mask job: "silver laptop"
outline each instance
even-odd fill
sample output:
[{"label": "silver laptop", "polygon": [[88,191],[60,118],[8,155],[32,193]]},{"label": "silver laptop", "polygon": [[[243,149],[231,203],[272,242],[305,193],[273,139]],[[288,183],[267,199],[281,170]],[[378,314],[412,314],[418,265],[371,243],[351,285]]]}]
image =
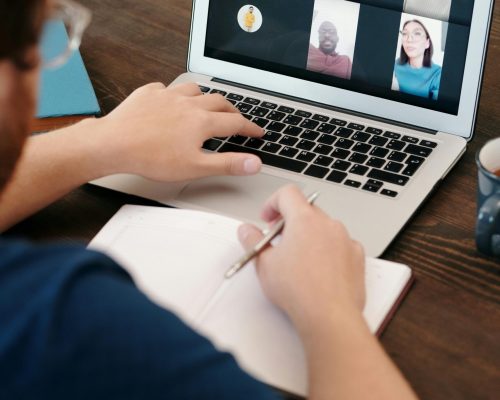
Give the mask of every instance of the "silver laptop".
[{"label": "silver laptop", "polygon": [[212,211],[257,223],[262,203],[278,188],[289,183],[297,184],[305,193],[321,192],[317,204],[332,216],[344,222],[353,237],[363,243],[368,255],[380,256],[424,201],[460,158],[473,135],[493,6],[493,1],[413,0],[346,1],[342,0],[248,0],[194,0],[187,72],[172,83],[196,82],[204,93],[220,92],[245,115],[267,131],[263,140],[235,136],[225,139],[215,138],[204,143],[207,152],[250,152],[260,156],[265,165],[261,173],[253,177],[215,177],[175,184],[164,184],[129,175],[116,175],[92,182],[98,185],[155,200],[168,205]]}]

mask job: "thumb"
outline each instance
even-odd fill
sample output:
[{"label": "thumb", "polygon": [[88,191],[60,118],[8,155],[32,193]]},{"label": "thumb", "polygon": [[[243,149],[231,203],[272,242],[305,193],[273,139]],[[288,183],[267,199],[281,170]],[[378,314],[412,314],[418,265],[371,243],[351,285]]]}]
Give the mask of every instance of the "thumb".
[{"label": "thumb", "polygon": [[240,242],[246,250],[250,250],[256,243],[262,239],[263,235],[261,231],[256,227],[252,225],[248,224],[242,224],[238,229],[238,238]]},{"label": "thumb", "polygon": [[204,168],[203,173],[206,175],[230,175],[241,176],[258,174],[262,166],[262,161],[255,155],[243,153],[212,153],[212,154],[203,154],[204,160]]}]

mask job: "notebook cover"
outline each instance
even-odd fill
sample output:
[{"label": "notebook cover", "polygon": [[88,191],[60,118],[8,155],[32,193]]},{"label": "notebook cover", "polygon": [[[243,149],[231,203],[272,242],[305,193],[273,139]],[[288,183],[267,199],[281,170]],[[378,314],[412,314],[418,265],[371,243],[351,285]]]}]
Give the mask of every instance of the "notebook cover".
[{"label": "notebook cover", "polygon": [[[100,108],[88,74],[86,70],[81,56],[79,52],[75,52],[64,66],[56,69],[42,69],[39,90],[38,108],[36,116],[38,118],[56,117],[74,115],[96,115],[100,113]],[[54,21],[46,24],[42,40],[41,47],[42,54],[50,54],[64,46],[68,38],[66,30],[63,23],[59,21]]]}]

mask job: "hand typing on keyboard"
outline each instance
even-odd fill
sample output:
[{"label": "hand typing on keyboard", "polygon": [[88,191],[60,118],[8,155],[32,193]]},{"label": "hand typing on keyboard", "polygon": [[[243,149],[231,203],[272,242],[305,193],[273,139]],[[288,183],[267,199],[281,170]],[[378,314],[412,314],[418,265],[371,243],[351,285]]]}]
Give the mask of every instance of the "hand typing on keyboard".
[{"label": "hand typing on keyboard", "polygon": [[238,110],[220,94],[203,95],[197,84],[185,84],[167,88],[161,83],[153,83],[140,88],[134,92],[110,114],[100,120],[96,127],[99,133],[94,139],[100,143],[99,148],[112,153],[112,157],[106,157],[106,173],[131,173],[141,175],[150,179],[169,182],[193,179],[211,175],[250,175],[259,172],[262,164],[256,155],[241,153],[212,154],[202,151],[202,145],[208,139],[215,136],[224,137],[236,134],[253,137],[261,137],[264,133],[262,129],[242,116]]}]

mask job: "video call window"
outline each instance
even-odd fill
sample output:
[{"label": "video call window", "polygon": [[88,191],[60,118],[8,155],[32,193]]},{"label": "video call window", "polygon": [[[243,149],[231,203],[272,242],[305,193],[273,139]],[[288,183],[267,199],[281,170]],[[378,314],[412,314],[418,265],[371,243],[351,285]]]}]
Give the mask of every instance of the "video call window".
[{"label": "video call window", "polygon": [[406,13],[402,13],[399,38],[397,45],[392,86],[392,90],[434,100],[438,100],[445,50],[445,46],[448,23],[443,21]]},{"label": "video call window", "polygon": [[352,70],[352,62],[354,54],[360,6],[359,3],[341,0],[315,0],[314,7],[309,49],[308,51],[307,70],[344,79],[350,79]]}]

